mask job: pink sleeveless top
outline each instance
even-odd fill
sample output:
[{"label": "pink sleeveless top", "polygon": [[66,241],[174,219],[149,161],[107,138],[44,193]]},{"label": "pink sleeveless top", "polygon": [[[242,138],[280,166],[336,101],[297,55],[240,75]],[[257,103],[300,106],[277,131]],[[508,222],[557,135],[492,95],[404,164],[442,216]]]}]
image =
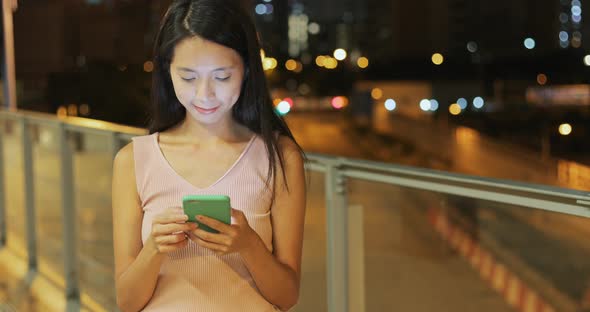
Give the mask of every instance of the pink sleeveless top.
[{"label": "pink sleeveless top", "polygon": [[[263,140],[255,135],[230,169],[213,184],[205,188],[197,188],[179,175],[168,163],[161,151],[158,142],[158,132],[151,135],[135,137],[133,143],[137,188],[143,210],[142,237],[143,244],[149,236],[154,216],[171,207],[182,207],[182,196],[187,195],[228,195],[233,208],[243,211],[250,225],[258,234],[268,249],[272,252],[271,191],[265,184],[268,170],[268,158]],[[142,311],[276,311],[272,304],[265,300],[259,292],[241,256],[235,253],[219,257],[209,250],[189,241],[188,247],[169,254],[162,263],[156,288],[151,299]]]}]

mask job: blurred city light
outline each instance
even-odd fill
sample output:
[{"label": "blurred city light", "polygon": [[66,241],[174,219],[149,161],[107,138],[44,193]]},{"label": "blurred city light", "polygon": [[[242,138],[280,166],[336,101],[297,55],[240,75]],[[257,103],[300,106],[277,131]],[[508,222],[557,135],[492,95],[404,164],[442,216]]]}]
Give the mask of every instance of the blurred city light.
[{"label": "blurred city light", "polygon": [[308,25],[308,30],[310,34],[315,35],[319,33],[320,32],[320,28],[319,24],[313,22]]},{"label": "blurred city light", "polygon": [[358,67],[363,69],[369,66],[369,60],[365,57],[359,57],[357,61],[357,65],[360,66]]},{"label": "blurred city light", "polygon": [[295,60],[291,59],[290,59],[286,61],[285,65],[286,69],[290,71],[294,71],[297,67],[297,62]]},{"label": "blurred city light", "polygon": [[579,48],[581,45],[582,35],[580,31],[574,31],[572,35],[572,38],[571,43],[574,48]]},{"label": "blurred city light", "polygon": [[396,109],[396,104],[395,100],[391,99],[387,99],[384,104],[385,108],[389,111],[392,111]]},{"label": "blurred city light", "polygon": [[424,99],[420,101],[420,108],[424,111],[429,111],[431,108],[431,101],[427,99]]},{"label": "blurred city light", "polygon": [[466,99],[464,98],[459,98],[456,103],[459,105],[462,110],[467,108],[468,103]]},{"label": "blurred city light", "polygon": [[267,57],[263,60],[262,65],[263,63],[263,69],[266,70],[270,70],[276,68],[277,64],[277,60],[271,57]]},{"label": "blurred city light", "polygon": [[559,17],[559,19],[562,24],[566,24],[569,20],[569,18],[567,14],[562,12]]},{"label": "blurred city light", "polygon": [[434,53],[431,58],[433,64],[434,63],[436,65],[440,65],[444,62],[444,58],[442,54],[438,53]]},{"label": "blurred city light", "polygon": [[378,100],[383,96],[383,93],[381,89],[379,88],[373,88],[371,92],[371,95],[373,99]]},{"label": "blurred city light", "polygon": [[335,69],[338,65],[338,61],[334,58],[330,57],[326,57],[324,60],[324,67],[328,69]]},{"label": "blurred city light", "polygon": [[571,41],[571,45],[575,48],[579,48],[581,45],[581,40],[576,38],[573,38]]},{"label": "blurred city light", "polygon": [[459,115],[462,111],[461,107],[456,103],[454,103],[449,106],[449,112],[453,115]]},{"label": "blurred city light", "polygon": [[573,5],[571,9],[572,15],[573,16],[581,16],[582,11],[580,6],[576,5]]},{"label": "blurred city light", "polygon": [[90,113],[90,108],[88,104],[81,104],[79,108],[80,115],[84,116],[88,116]]},{"label": "blurred city light", "polygon": [[262,15],[267,13],[267,10],[266,5],[262,4],[257,4],[255,8],[255,12],[259,15]]},{"label": "blurred city light", "polygon": [[68,113],[67,108],[64,106],[59,106],[59,108],[58,108],[56,113],[58,117],[67,117]]},{"label": "blurred city light", "polygon": [[277,98],[273,99],[273,105],[276,106],[282,101],[280,98]]},{"label": "blurred city light", "polygon": [[316,57],[315,61],[316,65],[320,67],[324,67],[325,63],[326,57],[322,55],[320,55]]},{"label": "blurred city light", "polygon": [[547,83],[548,79],[546,75],[542,73],[541,73],[537,75],[537,83],[540,85],[545,85]]},{"label": "blurred city light", "polygon": [[572,130],[572,126],[570,124],[566,123],[559,125],[559,133],[564,136],[571,134]]},{"label": "blurred city light", "polygon": [[146,61],[143,66],[144,71],[148,73],[151,73],[153,70],[154,66],[152,61]]},{"label": "blurred city light", "polygon": [[431,99],[430,102],[430,110],[433,111],[437,111],[439,107],[439,104],[437,100],[435,99]]},{"label": "blurred city light", "polygon": [[267,4],[265,5],[266,9],[266,14],[272,14],[274,12],[274,8],[272,4]]},{"label": "blurred city light", "polygon": [[581,21],[581,17],[582,19],[581,15],[573,15],[572,17],[572,21],[575,23],[580,23]]},{"label": "blurred city light", "polygon": [[281,101],[277,106],[277,112],[278,110],[279,114],[284,115],[288,113],[291,109],[291,108],[290,104],[286,101]]},{"label": "blurred city light", "polygon": [[344,49],[338,48],[340,49],[337,49],[333,52],[334,58],[338,60],[338,61],[342,61],[347,57],[347,53]]},{"label": "blurred city light", "polygon": [[295,69],[293,71],[297,73],[299,73],[303,70],[303,66],[301,62],[297,61],[295,61]]},{"label": "blurred city light", "polygon": [[560,41],[559,45],[560,45],[561,48],[567,48],[569,46],[569,42],[567,41]]},{"label": "blurred city light", "polygon": [[569,39],[569,34],[565,31],[560,31],[559,33],[559,37],[560,41],[568,41]]},{"label": "blurred city light", "polygon": [[70,116],[77,116],[78,114],[78,108],[76,104],[69,104],[67,108],[67,114]]},{"label": "blurred city light", "polygon": [[525,48],[529,49],[534,49],[536,44],[535,40],[532,38],[527,38],[524,40],[524,44]]},{"label": "blurred city light", "polygon": [[293,99],[288,97],[286,98],[285,98],[282,100],[288,103],[290,107],[293,107],[294,103]]},{"label": "blurred city light", "polygon": [[477,52],[478,48],[477,42],[471,41],[467,43],[467,50],[472,53],[473,53]]},{"label": "blurred city light", "polygon": [[584,64],[587,66],[590,66],[590,55],[586,55],[583,60],[584,60]]},{"label": "blurred city light", "polygon": [[473,101],[473,106],[478,109],[482,108],[483,107],[485,103],[483,98],[478,96],[479,97],[475,97]]},{"label": "blurred city light", "polygon": [[260,49],[260,53],[261,61],[262,61],[266,58],[265,51],[262,49]]},{"label": "blurred city light", "polygon": [[346,97],[342,96],[337,96],[333,98],[332,97],[331,104],[335,109],[340,109],[347,106],[348,104],[348,100]]}]

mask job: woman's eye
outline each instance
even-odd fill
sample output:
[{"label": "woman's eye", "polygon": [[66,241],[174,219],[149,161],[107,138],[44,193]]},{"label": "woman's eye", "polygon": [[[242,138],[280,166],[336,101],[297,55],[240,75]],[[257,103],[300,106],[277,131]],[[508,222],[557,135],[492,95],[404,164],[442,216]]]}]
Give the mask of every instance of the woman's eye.
[{"label": "woman's eye", "polygon": [[196,78],[187,78],[181,77],[182,80],[187,81],[191,81],[195,79]]},{"label": "woman's eye", "polygon": [[231,77],[229,76],[225,77],[217,77],[215,78],[219,81],[225,81],[229,79]]}]

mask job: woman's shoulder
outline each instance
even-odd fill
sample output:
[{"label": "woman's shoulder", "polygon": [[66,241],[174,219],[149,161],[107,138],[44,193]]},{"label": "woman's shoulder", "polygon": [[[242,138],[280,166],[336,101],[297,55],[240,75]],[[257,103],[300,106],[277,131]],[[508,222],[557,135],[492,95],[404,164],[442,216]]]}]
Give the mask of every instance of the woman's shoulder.
[{"label": "woman's shoulder", "polygon": [[132,141],[127,144],[119,150],[115,156],[114,161],[114,167],[117,168],[124,168],[133,167],[134,161],[134,149],[133,147],[134,141]]},{"label": "woman's shoulder", "polygon": [[283,156],[284,159],[302,161],[303,159],[303,154],[301,149],[294,139],[288,136],[284,135],[278,135],[277,142],[279,150]]}]

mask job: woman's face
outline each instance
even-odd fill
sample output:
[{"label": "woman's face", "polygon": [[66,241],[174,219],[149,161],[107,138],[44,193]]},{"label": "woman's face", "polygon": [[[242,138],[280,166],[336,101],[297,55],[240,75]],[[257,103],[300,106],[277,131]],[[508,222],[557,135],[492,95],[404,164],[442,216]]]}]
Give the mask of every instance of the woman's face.
[{"label": "woman's face", "polygon": [[231,109],[238,99],[240,95],[244,74],[244,64],[239,54],[231,48],[197,37],[191,37],[182,41],[175,47],[170,67],[171,78],[177,98],[186,109],[189,115],[202,124],[212,124],[222,121],[228,121],[231,116]]}]

